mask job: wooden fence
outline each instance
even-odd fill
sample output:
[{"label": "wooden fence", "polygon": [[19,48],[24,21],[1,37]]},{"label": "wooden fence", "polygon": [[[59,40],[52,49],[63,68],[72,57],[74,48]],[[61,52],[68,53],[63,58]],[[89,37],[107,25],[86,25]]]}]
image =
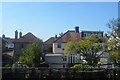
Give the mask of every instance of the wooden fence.
[{"label": "wooden fence", "polygon": [[63,80],[72,80],[76,79],[83,80],[120,80],[120,68],[102,69],[104,68],[82,68],[78,69],[72,68],[48,68],[38,67],[36,68],[14,68],[16,69],[8,68],[2,68],[2,78],[3,80],[6,79],[4,80],[9,79],[13,79],[11,80],[15,79],[19,78],[19,79],[23,80],[27,78],[30,79],[36,79],[34,78],[42,80],[45,79],[52,79],[50,78],[54,79],[52,78],[58,79],[56,78]]}]

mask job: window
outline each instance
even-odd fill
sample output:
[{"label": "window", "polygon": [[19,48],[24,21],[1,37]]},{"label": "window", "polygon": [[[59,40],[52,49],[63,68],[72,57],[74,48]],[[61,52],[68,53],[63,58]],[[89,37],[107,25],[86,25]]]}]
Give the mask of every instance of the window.
[{"label": "window", "polygon": [[22,43],[21,46],[22,49],[24,47]]},{"label": "window", "polygon": [[72,54],[71,57],[71,64],[72,62],[73,58],[72,60]]},{"label": "window", "polygon": [[75,56],[73,56],[73,63],[75,63]]},{"label": "window", "polygon": [[87,35],[87,33],[84,33],[84,37],[88,36]]},{"label": "window", "polygon": [[63,59],[63,61],[67,61],[67,58],[66,55]]},{"label": "window", "polygon": [[61,48],[61,44],[59,43],[58,42],[57,48]]}]

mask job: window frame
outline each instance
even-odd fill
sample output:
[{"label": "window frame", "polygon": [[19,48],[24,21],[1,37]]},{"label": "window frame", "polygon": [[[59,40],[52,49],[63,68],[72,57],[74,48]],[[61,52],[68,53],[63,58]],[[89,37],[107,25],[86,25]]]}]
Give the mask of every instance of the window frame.
[{"label": "window frame", "polygon": [[57,48],[61,48],[61,43],[58,43],[57,46]]}]

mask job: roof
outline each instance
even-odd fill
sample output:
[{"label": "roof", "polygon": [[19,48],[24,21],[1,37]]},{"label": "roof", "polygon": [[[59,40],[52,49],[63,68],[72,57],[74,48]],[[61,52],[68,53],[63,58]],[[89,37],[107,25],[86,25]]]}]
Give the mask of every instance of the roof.
[{"label": "roof", "polygon": [[76,32],[71,30],[72,31],[69,30],[60,37],[53,42],[56,43],[66,43],[70,41],[75,41],[73,40],[77,41],[75,40],[80,40],[81,36],[80,33]]},{"label": "roof", "polygon": [[7,38],[2,38],[2,40],[8,43],[12,43],[14,40],[15,39]]},{"label": "roof", "polygon": [[87,32],[98,33],[98,32],[101,33],[99,32],[103,33],[105,31],[91,31],[81,30],[81,32]]},{"label": "roof", "polygon": [[14,41],[15,43],[18,42],[25,42],[30,43],[39,41],[38,40],[38,38],[31,33],[30,32],[20,38],[19,39],[15,39]]},{"label": "roof", "polygon": [[55,41],[55,37],[50,37],[49,39],[44,42],[44,44],[51,44]]}]

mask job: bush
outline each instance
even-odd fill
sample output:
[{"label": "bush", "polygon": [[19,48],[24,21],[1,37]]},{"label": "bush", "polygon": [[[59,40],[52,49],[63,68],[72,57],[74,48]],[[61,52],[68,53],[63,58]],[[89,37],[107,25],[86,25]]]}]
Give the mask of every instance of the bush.
[{"label": "bush", "polygon": [[72,67],[77,69],[82,68],[92,68],[92,66],[87,64],[76,64]]},{"label": "bush", "polygon": [[3,67],[12,67],[12,65],[11,64],[7,64]]}]

